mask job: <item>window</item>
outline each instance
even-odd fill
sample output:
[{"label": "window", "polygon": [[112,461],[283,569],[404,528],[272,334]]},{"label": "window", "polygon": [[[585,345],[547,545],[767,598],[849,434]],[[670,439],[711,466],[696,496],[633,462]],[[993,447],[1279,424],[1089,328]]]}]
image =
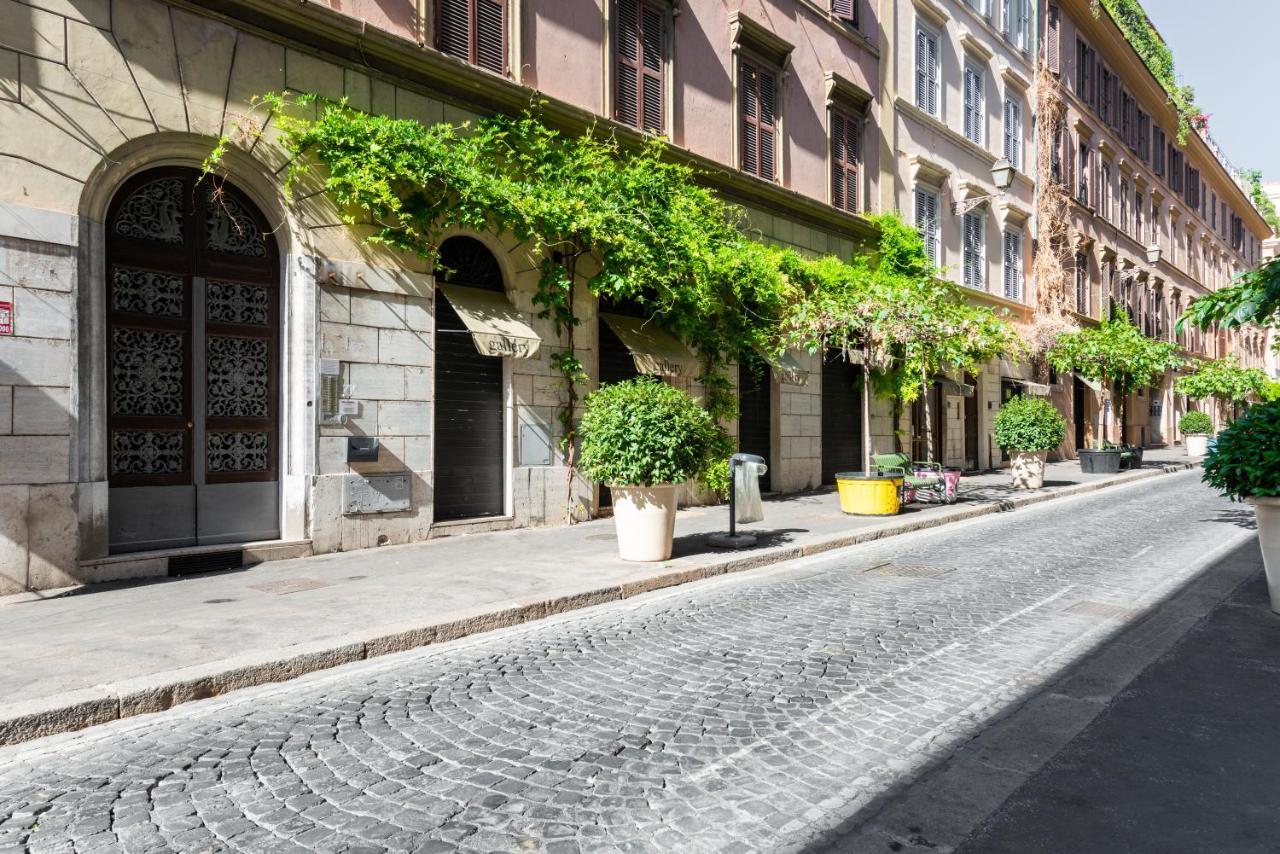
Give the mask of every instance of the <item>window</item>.
[{"label": "window", "polygon": [[1112,167],[1110,162],[1104,162],[1101,167],[1100,174],[1100,178],[1098,190],[1100,195],[1100,211],[1103,217],[1109,220],[1112,219],[1113,214],[1111,200],[1111,187]]},{"label": "window", "polygon": [[436,9],[436,47],[441,51],[498,74],[505,74],[507,70],[506,0],[439,0]]},{"label": "window", "polygon": [[846,22],[855,28],[859,27],[859,5],[862,0],[831,0],[830,9],[833,16]]},{"label": "window", "polygon": [[1150,245],[1157,245],[1160,239],[1159,228],[1159,204],[1153,199],[1150,210],[1149,226],[1150,230]]},{"label": "window", "polygon": [[1134,230],[1133,235],[1136,240],[1141,241],[1144,239],[1143,209],[1143,190],[1140,188],[1135,188],[1134,195]]},{"label": "window", "polygon": [[1149,145],[1151,125],[1150,118],[1146,113],[1139,109],[1137,112],[1138,119],[1137,124],[1137,152],[1139,157],[1145,162],[1150,161],[1150,152]]},{"label": "window", "polygon": [[1051,179],[1056,183],[1063,183],[1064,179],[1063,169],[1062,154],[1065,136],[1066,136],[1064,127],[1060,124],[1054,129],[1053,144],[1051,154]]},{"label": "window", "polygon": [[1005,231],[1003,238],[1003,271],[1004,297],[1013,300],[1021,300],[1022,296],[1023,273],[1022,268],[1022,233],[1014,231]]},{"label": "window", "polygon": [[1157,126],[1152,129],[1152,166],[1157,176],[1163,178],[1165,174],[1166,152],[1166,138],[1162,129]]},{"label": "window", "polygon": [[971,211],[964,215],[963,281],[966,286],[980,290],[985,288],[985,259],[984,255],[985,235],[985,214],[981,211]]},{"label": "window", "polygon": [[964,71],[964,136],[978,145],[984,144],[985,138],[984,91],[984,83],[981,71],[973,66],[966,64]]},{"label": "window", "polygon": [[740,165],[742,170],[769,181],[775,180],[776,142],[776,72],[745,58],[739,63],[740,113]]},{"label": "window", "polygon": [[642,0],[616,0],[615,48],[616,52],[615,87],[615,118],[622,123],[659,134],[664,131],[664,75],[666,54],[665,11]]},{"label": "window", "polygon": [[1209,209],[1211,213],[1211,226],[1215,231],[1217,228],[1217,216],[1218,204],[1216,194],[1211,194]]},{"label": "window", "polygon": [[1045,64],[1049,72],[1056,75],[1060,73],[1061,62],[1060,58],[1061,48],[1061,14],[1058,6],[1051,4],[1046,9]]},{"label": "window", "polygon": [[1077,197],[1080,203],[1086,206],[1090,205],[1089,175],[1090,171],[1090,151],[1087,141],[1081,140],[1078,145],[1078,160]]},{"label": "window", "polygon": [[[1025,52],[1028,48],[1029,20],[1030,13],[1028,0],[1002,0],[1001,30],[1003,35],[1021,50]],[[1057,21],[1057,10],[1054,6],[1050,13],[1052,20]]]},{"label": "window", "polygon": [[935,35],[923,29],[918,29],[916,40],[916,106],[932,116],[938,117],[940,108],[939,87],[939,63],[938,40]]},{"label": "window", "polygon": [[1088,256],[1082,252],[1075,255],[1075,263],[1076,312],[1086,316],[1090,316],[1090,284],[1088,274]]},{"label": "window", "polygon": [[1110,124],[1112,120],[1111,118],[1112,108],[1112,82],[1113,78],[1109,69],[1103,68],[1100,75],[1100,84],[1099,113],[1104,122]]},{"label": "window", "polygon": [[1011,96],[1004,101],[1004,136],[1003,155],[1015,169],[1021,169],[1022,137],[1022,108],[1020,102]]},{"label": "window", "polygon": [[1129,203],[1129,186],[1128,181],[1122,178],[1119,187],[1119,227],[1122,232],[1129,233],[1130,229],[1130,221],[1128,205]]},{"label": "window", "polygon": [[931,191],[918,188],[915,192],[915,224],[924,242],[927,255],[935,266],[940,266],[939,245],[938,195]]},{"label": "window", "polygon": [[859,210],[860,197],[859,186],[862,120],[837,110],[831,110],[831,152],[832,174],[831,201],[833,206],[846,211],[855,212]]},{"label": "window", "polygon": [[1095,55],[1093,49],[1081,40],[1077,40],[1077,62],[1076,93],[1079,98],[1087,104],[1093,105],[1095,99]]}]

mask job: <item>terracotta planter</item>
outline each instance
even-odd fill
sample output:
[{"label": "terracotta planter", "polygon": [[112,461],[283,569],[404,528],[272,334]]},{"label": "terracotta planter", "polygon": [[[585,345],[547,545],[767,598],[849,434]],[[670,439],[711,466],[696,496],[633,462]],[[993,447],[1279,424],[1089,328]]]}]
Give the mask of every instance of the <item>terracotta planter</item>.
[{"label": "terracotta planter", "polygon": [[1254,497],[1249,499],[1256,511],[1260,544],[1263,555],[1271,610],[1276,613],[1280,613],[1280,497]]},{"label": "terracotta planter", "polygon": [[611,486],[614,519],[620,557],[627,561],[650,562],[667,560],[671,556],[677,503],[677,487],[674,483],[646,487],[632,486]]},{"label": "terracotta planter", "polygon": [[1015,489],[1038,489],[1043,487],[1045,466],[1048,450],[1031,452],[1023,451],[1011,451],[1012,484]]},{"label": "terracotta planter", "polygon": [[1185,444],[1188,456],[1193,457],[1201,457],[1205,456],[1207,451],[1208,435],[1204,434],[1190,434],[1185,437]]}]

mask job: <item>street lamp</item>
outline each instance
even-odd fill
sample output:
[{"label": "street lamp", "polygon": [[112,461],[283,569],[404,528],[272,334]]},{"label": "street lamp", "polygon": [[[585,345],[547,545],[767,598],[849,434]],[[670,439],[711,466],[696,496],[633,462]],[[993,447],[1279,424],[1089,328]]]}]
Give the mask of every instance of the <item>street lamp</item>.
[{"label": "street lamp", "polygon": [[953,207],[954,214],[961,215],[970,212],[989,200],[1002,197],[1012,184],[1017,171],[1008,159],[1003,157],[995,162],[991,170],[992,179],[997,189],[996,193],[982,195],[965,199],[956,203]]}]

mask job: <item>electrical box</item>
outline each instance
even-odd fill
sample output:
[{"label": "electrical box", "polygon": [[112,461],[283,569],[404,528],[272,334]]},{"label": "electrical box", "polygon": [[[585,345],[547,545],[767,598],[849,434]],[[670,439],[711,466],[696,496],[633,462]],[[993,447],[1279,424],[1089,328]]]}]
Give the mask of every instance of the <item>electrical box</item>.
[{"label": "electrical box", "polygon": [[347,462],[374,462],[378,460],[380,448],[379,439],[372,437],[349,437],[348,441],[347,456]]},{"label": "electrical box", "polygon": [[520,428],[519,461],[520,466],[547,466],[552,464],[552,454],[551,437],[547,428],[539,424],[523,423]]}]

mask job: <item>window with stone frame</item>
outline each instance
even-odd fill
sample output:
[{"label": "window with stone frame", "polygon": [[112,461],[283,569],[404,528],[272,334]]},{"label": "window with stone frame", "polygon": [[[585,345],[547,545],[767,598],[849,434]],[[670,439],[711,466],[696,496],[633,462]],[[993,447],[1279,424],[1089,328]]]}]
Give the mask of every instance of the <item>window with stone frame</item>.
[{"label": "window with stone frame", "polygon": [[615,0],[614,50],[615,54],[614,85],[614,116],[620,122],[645,131],[661,134],[666,130],[665,116],[667,45],[667,10],[664,6],[644,0]]},{"label": "window with stone frame", "polygon": [[985,88],[983,75],[981,68],[966,61],[963,72],[963,97],[964,101],[963,122],[963,131],[966,138],[978,145],[985,145]]},{"label": "window with stone frame", "polygon": [[1015,169],[1022,169],[1022,104],[1016,96],[1011,95],[1005,98],[1003,118],[1003,155]]},{"label": "window with stone frame", "polygon": [[443,52],[495,73],[504,75],[508,72],[507,23],[508,7],[507,0],[437,0],[435,19],[435,46]]},{"label": "window with stone frame", "polygon": [[922,27],[916,32],[915,76],[915,105],[928,114],[936,118],[940,117],[941,106],[939,72],[940,67],[939,52],[939,38],[932,32]]},{"label": "window with stone frame", "polygon": [[941,266],[939,230],[939,197],[937,192],[924,188],[917,188],[914,194],[915,224],[924,242],[926,254],[935,266]]},{"label": "window with stone frame", "polygon": [[1006,230],[1003,235],[1003,277],[1004,295],[1007,299],[1020,301],[1023,297],[1023,280],[1022,257],[1023,235],[1021,231],[1013,230]]},{"label": "window with stone frame", "polygon": [[963,221],[963,282],[966,286],[979,290],[985,290],[985,229],[986,211],[980,208],[964,214]]},{"label": "window with stone frame", "polygon": [[777,181],[777,126],[778,72],[776,68],[746,56],[739,58],[739,165],[743,171],[771,182]]},{"label": "window with stone frame", "polygon": [[861,118],[848,111],[833,106],[830,112],[831,132],[830,136],[831,178],[831,202],[834,207],[850,212],[859,212],[862,199],[860,190],[862,142],[864,124]]},{"label": "window with stone frame", "polygon": [[1075,276],[1076,310],[1080,315],[1091,316],[1090,293],[1090,284],[1088,272],[1088,255],[1083,252],[1078,252],[1075,257]]}]

